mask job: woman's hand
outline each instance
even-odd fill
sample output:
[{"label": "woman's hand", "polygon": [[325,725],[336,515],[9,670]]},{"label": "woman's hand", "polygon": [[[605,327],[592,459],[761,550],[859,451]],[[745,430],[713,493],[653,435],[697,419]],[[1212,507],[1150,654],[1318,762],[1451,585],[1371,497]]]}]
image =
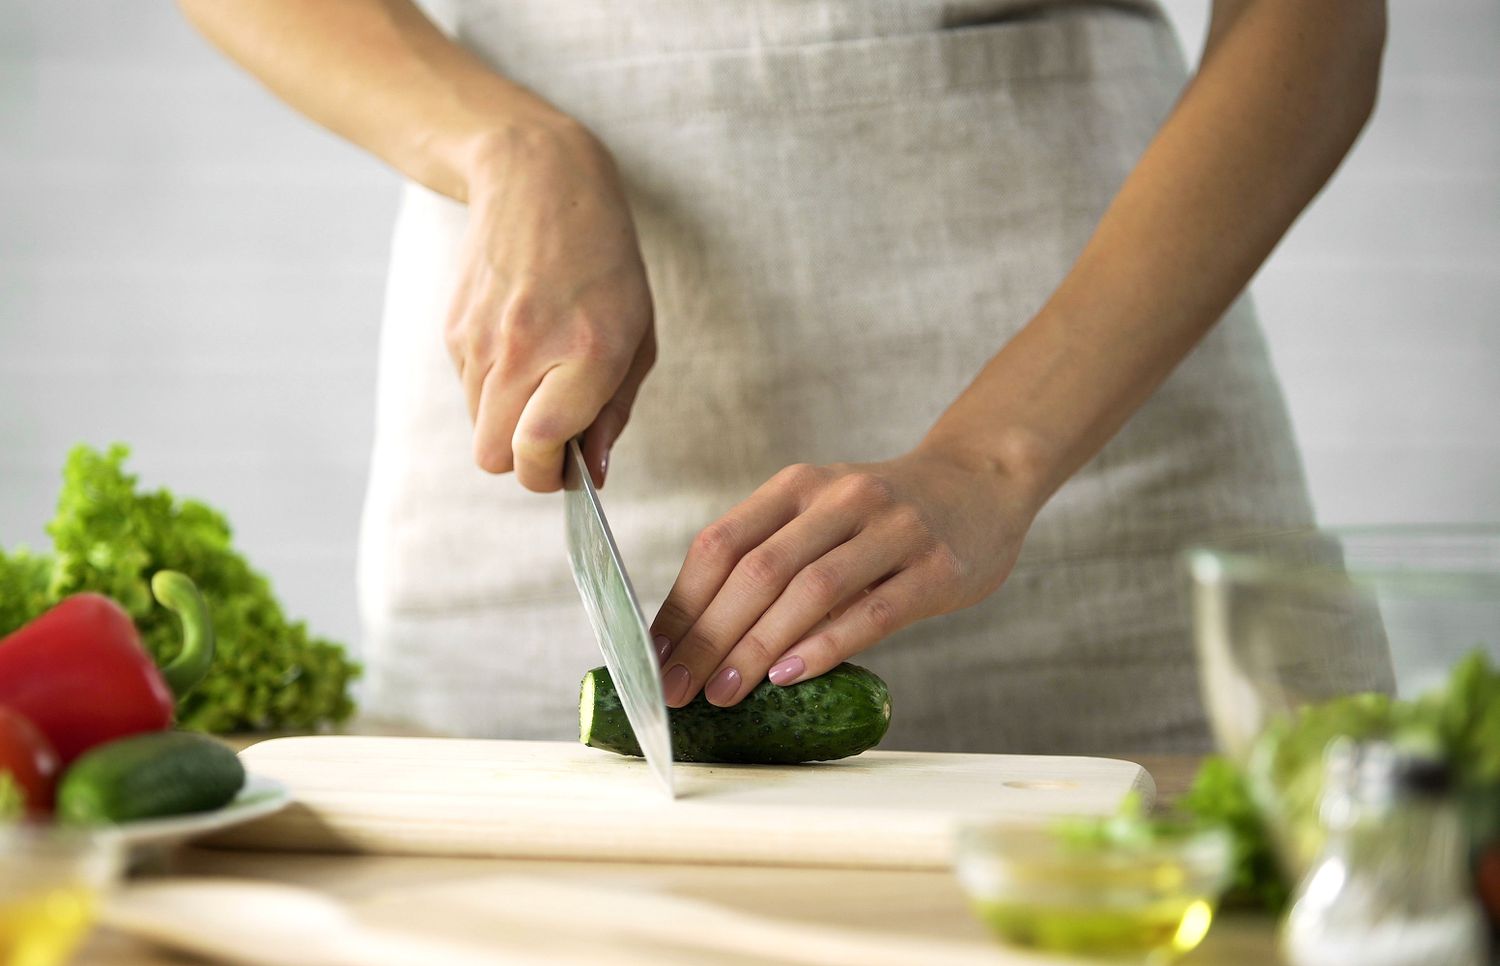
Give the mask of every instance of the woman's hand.
[{"label": "woman's hand", "polygon": [[461,377],[474,425],[473,452],[479,466],[494,473],[514,470],[523,486],[544,491],[561,487],[564,445],[585,430],[585,456],[596,482],[602,485],[609,450],[628,419],[634,398],[655,354],[651,299],[627,203],[610,156],[590,133],[533,92],[508,80],[445,34],[410,0],[350,0],[335,4],[310,4],[294,0],[180,0],[187,15],[205,34],[280,96],[318,122],[374,153],[417,182],[470,207],[459,280],[445,328],[446,343]]},{"label": "woman's hand", "polygon": [[637,391],[655,359],[652,302],[631,216],[613,162],[602,145],[579,125],[551,115],[487,139],[477,153],[468,188],[469,224],[461,255],[460,277],[445,328],[446,344],[460,376],[474,426],[473,451],[476,464],[492,473],[514,470],[521,485],[538,492],[561,487],[564,449],[569,439],[585,431],[584,456],[597,485],[603,485],[609,450],[626,424]]},{"label": "woman's hand", "polygon": [[999,587],[1009,574],[1035,512],[1027,489],[994,469],[926,445],[901,458],[883,463],[788,467],[698,536],[652,628],[663,662],[666,703],[680,708],[704,688],[711,704],[735,705],[766,676],[781,686],[819,675],[913,621],[974,604]]}]

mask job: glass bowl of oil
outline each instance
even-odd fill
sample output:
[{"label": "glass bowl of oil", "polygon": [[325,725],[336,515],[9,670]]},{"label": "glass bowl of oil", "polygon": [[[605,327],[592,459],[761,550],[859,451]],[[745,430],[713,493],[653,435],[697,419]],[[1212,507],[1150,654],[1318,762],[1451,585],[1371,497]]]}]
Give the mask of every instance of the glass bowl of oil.
[{"label": "glass bowl of oil", "polygon": [[123,850],[114,834],[21,822],[0,825],[0,964],[24,964],[28,966],[60,966],[68,961],[93,926],[101,900],[122,874]]},{"label": "glass bowl of oil", "polygon": [[1027,948],[1125,963],[1168,964],[1197,946],[1206,935],[1229,877],[1232,844],[1224,829],[1176,820],[1123,815],[1112,819],[1079,819],[1044,825],[998,821],[969,823],[958,830],[954,869],[976,915],[1004,941]]}]

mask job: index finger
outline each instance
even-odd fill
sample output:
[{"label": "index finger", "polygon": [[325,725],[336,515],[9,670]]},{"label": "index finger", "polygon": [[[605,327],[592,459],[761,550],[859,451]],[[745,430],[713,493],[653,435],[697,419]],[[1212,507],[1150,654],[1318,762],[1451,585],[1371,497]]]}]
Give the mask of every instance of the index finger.
[{"label": "index finger", "polygon": [[800,512],[800,491],[787,477],[800,473],[803,468],[793,467],[774,478],[714,523],[702,530],[694,540],[673,586],[652,624],[654,642],[663,659],[682,639],[714,599],[742,557],[790,522]]}]

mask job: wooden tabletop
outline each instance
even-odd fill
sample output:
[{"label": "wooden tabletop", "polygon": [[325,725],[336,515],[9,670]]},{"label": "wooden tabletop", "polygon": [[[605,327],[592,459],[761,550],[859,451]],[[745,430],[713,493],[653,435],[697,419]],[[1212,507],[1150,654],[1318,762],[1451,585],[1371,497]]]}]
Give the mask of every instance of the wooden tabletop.
[{"label": "wooden tabletop", "polygon": [[[511,952],[556,954],[559,962],[736,964],[754,962],[845,963],[1058,963],[1064,960],[1018,953],[993,941],[969,911],[951,873],[691,865],[232,852],[187,847],[166,856],[148,875],[225,878],[302,886],[346,904],[360,922],[480,949],[502,963]],[[1186,963],[1258,964],[1274,961],[1270,923],[1259,918],[1228,916],[1217,922],[1206,943]],[[79,961],[90,966],[151,966],[200,962],[104,929],[88,943]],[[1185,790],[1198,763],[1193,757],[1135,757],[1156,779],[1159,801],[1170,803]]]}]

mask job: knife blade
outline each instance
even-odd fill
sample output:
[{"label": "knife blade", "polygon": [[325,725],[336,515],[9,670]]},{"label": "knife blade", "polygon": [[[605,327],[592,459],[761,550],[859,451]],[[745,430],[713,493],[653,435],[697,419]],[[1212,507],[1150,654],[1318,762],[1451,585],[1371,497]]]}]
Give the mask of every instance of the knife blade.
[{"label": "knife blade", "polygon": [[670,797],[675,797],[671,742],[665,699],[649,630],[584,459],[578,438],[568,441],[564,475],[564,500],[568,550],[572,572],[598,643],[628,719],[652,772],[659,778]]}]

